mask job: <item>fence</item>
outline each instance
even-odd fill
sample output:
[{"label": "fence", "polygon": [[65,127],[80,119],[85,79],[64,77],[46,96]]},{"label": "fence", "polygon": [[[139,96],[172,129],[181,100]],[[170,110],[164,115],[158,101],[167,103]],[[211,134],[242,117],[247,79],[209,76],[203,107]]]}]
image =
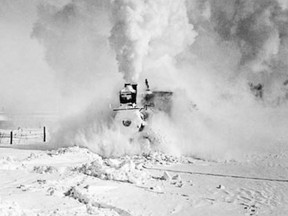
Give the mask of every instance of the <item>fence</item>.
[{"label": "fence", "polygon": [[46,127],[42,127],[44,128],[34,129],[28,129],[8,130],[4,130],[0,129],[0,144],[29,144],[39,142],[46,142],[47,140],[47,136]]}]

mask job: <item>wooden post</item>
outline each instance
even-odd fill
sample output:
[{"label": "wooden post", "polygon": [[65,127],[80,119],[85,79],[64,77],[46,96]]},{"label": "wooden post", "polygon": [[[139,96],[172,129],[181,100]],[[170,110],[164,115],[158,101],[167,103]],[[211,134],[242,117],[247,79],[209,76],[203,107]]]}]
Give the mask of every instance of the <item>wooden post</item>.
[{"label": "wooden post", "polygon": [[46,142],[46,127],[44,125],[43,130],[43,141]]},{"label": "wooden post", "polygon": [[13,142],[13,131],[11,131],[10,134],[10,143],[12,146]]}]

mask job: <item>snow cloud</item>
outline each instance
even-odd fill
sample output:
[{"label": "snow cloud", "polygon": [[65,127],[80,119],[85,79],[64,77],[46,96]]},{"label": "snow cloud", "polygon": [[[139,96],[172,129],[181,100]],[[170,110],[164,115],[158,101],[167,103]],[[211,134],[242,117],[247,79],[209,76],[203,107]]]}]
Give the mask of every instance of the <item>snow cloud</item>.
[{"label": "snow cloud", "polygon": [[[2,77],[10,82],[1,81],[0,90],[9,92],[10,96],[0,93],[0,98],[11,107],[16,107],[8,98],[21,101],[24,107],[40,104],[47,107],[39,95],[50,95],[46,99],[52,107],[59,106],[64,115],[79,112],[85,113],[65,121],[60,127],[54,141],[61,145],[85,145],[105,155],[132,153],[139,151],[137,147],[132,151],[131,146],[122,144],[117,145],[116,132],[111,130],[112,113],[108,105],[117,103],[117,92],[125,82],[137,82],[140,88],[145,78],[149,79],[151,87],[160,90],[169,90],[174,92],[173,107],[170,115],[156,115],[151,125],[170,140],[165,147],[164,143],[161,149],[184,154],[194,154],[215,157],[226,157],[251,152],[263,144],[261,148],[272,148],[276,142],[286,142],[288,138],[285,132],[286,125],[283,116],[287,116],[288,80],[287,74],[288,40],[288,2],[284,0],[114,0],[76,0],[56,1],[34,0],[27,4],[23,0],[16,1],[0,0],[3,6],[0,10],[0,22],[3,35],[0,40],[0,46],[7,52],[2,52],[0,64]],[[257,84],[262,84],[262,98],[255,96]],[[9,90],[8,82],[15,85],[17,90]],[[28,89],[25,95],[21,89]],[[84,109],[92,103],[91,109]],[[15,92],[20,92],[19,98]],[[108,138],[114,137],[112,141]]]},{"label": "snow cloud", "polygon": [[[209,34],[213,41],[217,41],[219,48],[228,47],[235,56],[236,52],[237,67],[229,74],[244,74],[245,79],[255,80],[255,82],[265,82],[268,88],[275,80],[280,86],[283,82],[283,79],[287,79],[287,65],[286,61],[287,55],[287,25],[288,19],[286,6],[288,1],[266,0],[252,0],[254,1],[237,0],[227,1],[229,0],[213,1],[215,0],[199,1],[189,1],[190,11],[189,15],[190,20],[195,26],[202,37],[207,37]],[[198,10],[195,16],[193,11]]]},{"label": "snow cloud", "polygon": [[0,109],[2,112],[2,108],[7,112],[29,112],[56,111],[57,103],[55,99],[58,94],[50,68],[44,58],[45,51],[41,45],[30,37],[34,21],[37,17],[36,10],[36,1],[33,0],[28,2],[20,0],[15,1],[1,0],[0,17],[0,32],[1,36],[0,43],[0,47],[1,51],[0,56],[0,73],[1,77],[0,82]]},{"label": "snow cloud", "polygon": [[[42,14],[34,29],[35,36],[46,45],[48,62],[56,68],[67,68],[70,63],[73,44],[69,43],[63,48],[62,44],[75,35],[75,30],[81,29],[81,33],[87,31],[80,27],[96,19],[102,22],[92,26],[93,31],[86,34],[90,41],[95,40],[100,32],[105,33],[101,39],[108,41],[115,54],[110,50],[109,55],[105,56],[107,62],[117,62],[119,66],[106,76],[115,81],[114,77],[119,71],[123,74],[124,82],[142,82],[147,76],[152,85],[161,90],[170,90],[174,92],[173,107],[171,115],[159,114],[154,117],[151,126],[160,136],[165,138],[159,148],[164,151],[174,154],[187,154],[213,158],[237,158],[260,149],[271,149],[275,144],[286,140],[285,129],[286,125],[281,116],[285,115],[286,103],[286,91],[284,83],[286,79],[287,67],[285,60],[287,41],[286,30],[287,12],[284,2],[272,1],[231,1],[226,0],[216,1],[212,0],[200,1],[196,0],[178,1],[128,1],[116,0],[107,5],[88,1],[81,2],[75,1],[51,13],[44,19]],[[104,116],[109,116],[109,109],[103,107],[103,111],[86,111],[84,117],[62,127],[61,134],[68,134],[64,140],[62,135],[56,142],[89,146],[99,153],[106,155],[115,155],[139,152],[141,148],[127,144],[128,138],[119,139],[119,133],[113,130],[111,121],[101,121],[101,130],[99,130],[99,119]],[[250,89],[249,84],[263,84],[263,98],[256,98]],[[67,65],[65,61],[52,62],[59,59],[54,50],[48,55],[50,50],[59,49],[59,40],[61,51],[67,49]],[[94,71],[87,77],[92,78],[99,71]],[[101,8],[104,16],[99,16],[99,8]],[[62,74],[73,74],[73,69]],[[86,121],[92,117],[97,120]],[[79,70],[83,75],[85,70]],[[117,139],[120,145],[115,144]],[[64,33],[58,33],[64,29]],[[78,61],[74,59],[72,64]],[[105,46],[104,50],[110,48]]]},{"label": "snow cloud", "polygon": [[74,0],[62,5],[46,3],[39,4],[37,11],[38,17],[34,24],[32,32],[32,37],[45,47],[45,58],[50,67],[53,69],[53,73],[61,93],[61,100],[62,114],[78,112],[82,110],[96,98],[99,100],[107,96],[107,92],[111,91],[120,79],[116,72],[117,68],[115,59],[110,47],[107,39],[110,34],[111,25],[109,21],[109,4],[104,1],[95,1],[91,0],[83,1]]}]

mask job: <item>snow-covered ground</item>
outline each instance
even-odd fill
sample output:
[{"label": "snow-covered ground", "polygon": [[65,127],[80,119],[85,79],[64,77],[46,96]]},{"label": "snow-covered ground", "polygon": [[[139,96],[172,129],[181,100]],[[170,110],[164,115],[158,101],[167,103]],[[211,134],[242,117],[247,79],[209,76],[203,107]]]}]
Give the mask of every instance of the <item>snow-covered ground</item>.
[{"label": "snow-covered ground", "polygon": [[174,157],[157,152],[139,156],[129,156],[118,158],[103,158],[87,149],[77,147],[63,148],[56,150],[49,150],[49,144],[38,144],[39,149],[45,150],[34,150],[37,145],[15,146],[1,145],[0,152],[0,216],[28,215],[35,216],[105,215],[144,215],[166,216],[171,215],[286,215],[288,211],[288,148],[284,145],[275,148],[275,152],[263,152],[247,156],[243,161],[208,161],[197,158],[179,157]]}]

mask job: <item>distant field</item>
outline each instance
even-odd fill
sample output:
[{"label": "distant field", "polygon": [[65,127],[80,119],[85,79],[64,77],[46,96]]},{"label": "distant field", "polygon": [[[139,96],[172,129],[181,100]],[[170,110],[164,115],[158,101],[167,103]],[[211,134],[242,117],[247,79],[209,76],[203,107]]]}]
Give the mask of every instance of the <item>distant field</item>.
[{"label": "distant field", "polygon": [[[16,130],[0,129],[0,144],[31,144],[35,143],[44,142],[44,128],[20,128]],[[47,133],[45,136],[45,140],[47,140]],[[12,135],[11,133],[12,131]]]}]

